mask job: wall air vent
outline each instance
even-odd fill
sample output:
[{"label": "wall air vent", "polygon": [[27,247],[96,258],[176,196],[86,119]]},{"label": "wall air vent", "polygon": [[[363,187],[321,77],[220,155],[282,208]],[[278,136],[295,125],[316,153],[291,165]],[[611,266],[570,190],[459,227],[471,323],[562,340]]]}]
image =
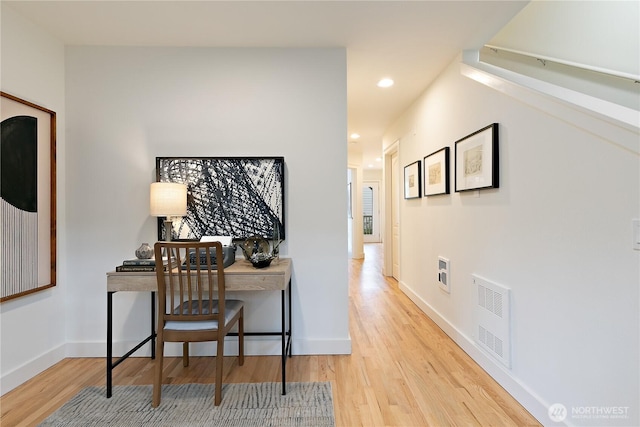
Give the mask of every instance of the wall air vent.
[{"label": "wall air vent", "polygon": [[475,325],[474,338],[480,347],[508,368],[511,366],[510,349],[510,289],[490,282],[484,279],[472,274],[472,282],[476,291],[476,303],[474,313]]}]

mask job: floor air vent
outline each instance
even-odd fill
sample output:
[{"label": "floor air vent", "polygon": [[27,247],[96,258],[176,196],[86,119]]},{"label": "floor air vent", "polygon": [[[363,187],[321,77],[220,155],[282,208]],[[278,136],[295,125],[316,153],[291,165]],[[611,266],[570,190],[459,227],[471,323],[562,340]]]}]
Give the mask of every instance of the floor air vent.
[{"label": "floor air vent", "polygon": [[475,338],[480,347],[486,351],[505,366],[510,368],[510,289],[497,285],[477,276],[472,275],[472,279],[477,295],[475,310],[475,321],[476,327]]}]

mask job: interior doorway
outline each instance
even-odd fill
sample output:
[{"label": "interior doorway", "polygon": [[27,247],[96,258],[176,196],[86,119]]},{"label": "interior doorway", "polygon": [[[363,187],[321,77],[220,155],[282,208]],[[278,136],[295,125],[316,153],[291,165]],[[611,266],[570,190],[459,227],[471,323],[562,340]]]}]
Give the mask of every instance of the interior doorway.
[{"label": "interior doorway", "polygon": [[362,172],[360,167],[349,165],[348,169],[347,184],[347,206],[348,242],[348,251],[349,257],[356,259],[362,259],[364,255],[362,225]]},{"label": "interior doorway", "polygon": [[392,227],[392,275],[395,279],[400,280],[399,265],[400,253],[400,225],[399,202],[400,187],[399,180],[400,169],[398,159],[398,153],[394,151],[391,161],[392,169],[391,180],[391,193],[392,213],[391,217]]},{"label": "interior doorway", "polygon": [[401,193],[399,155],[399,139],[386,149],[384,153],[383,173],[384,185],[384,199],[383,203],[385,220],[382,233],[383,257],[383,274],[400,280],[400,198]]},{"label": "interior doorway", "polygon": [[378,181],[365,181],[363,184],[362,196],[363,226],[363,238],[365,243],[377,243],[381,242],[380,224],[379,189],[380,185]]}]

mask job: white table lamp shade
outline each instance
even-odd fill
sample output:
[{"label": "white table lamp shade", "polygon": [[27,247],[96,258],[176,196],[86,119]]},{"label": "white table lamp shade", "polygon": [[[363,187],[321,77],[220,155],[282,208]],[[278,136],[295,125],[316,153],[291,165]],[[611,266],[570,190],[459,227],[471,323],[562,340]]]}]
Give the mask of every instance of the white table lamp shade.
[{"label": "white table lamp shade", "polygon": [[173,217],[186,215],[187,186],[179,183],[157,182],[151,184],[150,189],[150,215],[158,217]]}]

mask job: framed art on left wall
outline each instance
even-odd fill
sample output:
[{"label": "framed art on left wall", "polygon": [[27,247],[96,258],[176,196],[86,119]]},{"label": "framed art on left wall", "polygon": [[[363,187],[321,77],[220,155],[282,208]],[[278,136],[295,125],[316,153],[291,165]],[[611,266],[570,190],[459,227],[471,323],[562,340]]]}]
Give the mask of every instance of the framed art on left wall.
[{"label": "framed art on left wall", "polygon": [[30,294],[56,285],[56,113],[36,104],[0,91],[0,135],[0,238],[2,242],[0,249],[0,302]]}]

